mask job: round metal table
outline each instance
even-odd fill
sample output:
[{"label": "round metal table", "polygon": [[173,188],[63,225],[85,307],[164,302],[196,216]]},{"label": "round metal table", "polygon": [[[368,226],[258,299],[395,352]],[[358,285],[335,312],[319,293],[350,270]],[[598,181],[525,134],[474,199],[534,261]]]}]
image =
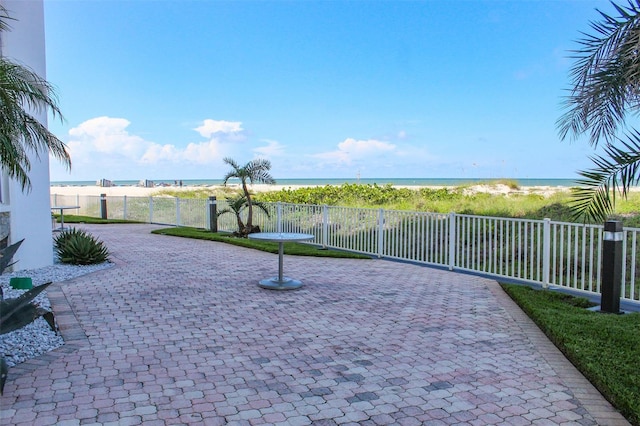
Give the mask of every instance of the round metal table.
[{"label": "round metal table", "polygon": [[61,231],[65,230],[64,223],[64,210],[75,209],[79,209],[80,207],[81,206],[70,205],[68,206],[51,206],[52,211],[53,210],[59,210],[60,212],[60,218],[61,222],[60,227],[55,229],[54,231]]},{"label": "round metal table", "polygon": [[315,236],[311,234],[297,233],[276,232],[274,233],[259,233],[249,234],[247,238],[257,240],[280,243],[278,252],[279,258],[279,263],[278,276],[261,280],[259,282],[259,286],[266,289],[279,290],[291,290],[299,288],[304,284],[301,281],[286,277],[283,276],[283,266],[284,242],[296,242],[312,240]]}]

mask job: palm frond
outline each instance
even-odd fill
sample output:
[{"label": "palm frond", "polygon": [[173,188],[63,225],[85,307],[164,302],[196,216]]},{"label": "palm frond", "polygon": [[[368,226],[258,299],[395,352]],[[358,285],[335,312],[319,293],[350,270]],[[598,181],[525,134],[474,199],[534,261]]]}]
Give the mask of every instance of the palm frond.
[{"label": "palm frond", "polygon": [[[41,123],[26,111],[44,112],[48,111],[63,120],[61,113],[57,105],[57,100],[54,89],[49,83],[27,67],[14,63],[7,59],[0,57],[0,163],[9,176],[19,182],[23,190],[29,191],[31,187],[29,175],[31,168],[29,154],[34,154],[37,159],[46,152],[65,164],[67,168],[71,168],[71,160],[64,143],[54,135]],[[0,9],[0,22],[2,18],[2,9]]]},{"label": "palm frond", "polygon": [[275,179],[269,174],[269,172],[271,165],[270,161],[265,159],[255,159],[250,162],[245,166],[247,170],[247,174],[251,182],[252,183],[256,182],[261,183],[271,184],[275,183]]},{"label": "palm frond", "polygon": [[640,132],[633,130],[626,135],[626,140],[619,139],[622,147],[607,145],[604,150],[604,155],[591,157],[594,167],[588,170],[578,172],[581,177],[577,182],[580,187],[573,189],[574,202],[572,204],[575,218],[584,218],[595,221],[604,221],[614,211],[616,194],[627,197],[629,189],[640,182]]},{"label": "palm frond", "polygon": [[229,157],[225,157],[224,159],[223,157],[223,162],[224,162],[229,165],[235,170],[238,170],[240,167],[237,163],[236,161]]},{"label": "palm frond", "polygon": [[270,217],[270,212],[267,206],[267,204],[260,201],[253,201],[253,205],[256,207],[257,207],[263,212],[264,212],[267,217]]},{"label": "palm frond", "polygon": [[0,31],[9,31],[11,28],[7,21],[10,20],[15,20],[15,18],[10,17],[7,10],[5,6],[1,5],[0,6]]},{"label": "palm frond", "polygon": [[10,93],[13,102],[27,107],[37,112],[47,111],[52,112],[54,117],[63,117],[59,109],[57,96],[52,85],[42,78],[35,72],[26,66],[15,63],[5,58],[0,57],[0,71],[2,78],[0,88]]},{"label": "palm frond", "polygon": [[578,42],[582,48],[573,52],[576,63],[571,70],[571,89],[563,104],[566,111],[556,123],[561,139],[565,139],[570,135],[574,138],[589,131],[589,142],[595,146],[603,138],[608,144],[613,142],[617,133],[624,125],[626,112],[630,107],[637,106],[640,102],[640,58],[638,54],[640,35],[640,0],[629,1],[627,8],[613,4],[620,17],[616,18],[599,11],[604,22],[592,22],[591,26],[597,34],[593,35],[584,34],[584,38]]}]

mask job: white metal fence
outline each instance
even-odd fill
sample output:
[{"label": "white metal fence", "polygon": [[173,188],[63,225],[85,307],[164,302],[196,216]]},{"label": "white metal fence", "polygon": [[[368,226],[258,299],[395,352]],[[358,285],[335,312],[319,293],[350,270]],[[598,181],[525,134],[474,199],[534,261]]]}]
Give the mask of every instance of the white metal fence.
[{"label": "white metal fence", "polygon": [[[557,286],[590,293],[600,293],[601,250],[603,238],[603,226],[558,222],[547,220],[532,220],[476,216],[451,213],[447,214],[277,203],[266,203],[268,214],[254,208],[254,222],[265,232],[301,232],[315,235],[312,244],[382,257],[447,267],[451,270],[475,272],[499,278],[515,279],[545,286]],[[106,197],[108,218],[209,229],[209,200],[166,197]],[[623,300],[640,303],[640,270],[637,259],[640,248],[640,229],[628,228],[624,230],[623,253],[623,286],[621,293]],[[66,196],[51,194],[51,205],[79,205],[78,214],[96,217],[101,217],[101,202],[99,196]],[[234,214],[224,214],[217,219],[218,229],[222,231],[233,231],[238,228]],[[227,207],[225,200],[217,200],[218,212]]]}]

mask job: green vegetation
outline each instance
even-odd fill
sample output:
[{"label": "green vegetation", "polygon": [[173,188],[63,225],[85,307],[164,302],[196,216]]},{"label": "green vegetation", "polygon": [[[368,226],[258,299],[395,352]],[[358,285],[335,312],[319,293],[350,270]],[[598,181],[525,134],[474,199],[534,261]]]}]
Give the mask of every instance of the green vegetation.
[{"label": "green vegetation", "polygon": [[640,1],[629,0],[621,5],[611,2],[619,16],[611,16],[598,10],[600,21],[591,22],[592,34],[583,33],[583,38],[578,41],[580,48],[570,52],[570,56],[575,62],[570,71],[571,85],[564,100],[565,112],[556,122],[561,139],[571,138],[576,139],[583,135],[588,136],[589,143],[595,148],[600,144],[604,145],[604,155],[592,155],[592,168],[578,172],[580,187],[575,189],[573,206],[576,217],[585,217],[601,222],[614,212],[617,192],[626,198],[631,187],[640,183],[640,131],[627,122],[627,117],[637,115],[640,110],[640,64],[637,59],[638,53],[638,23],[640,19]]},{"label": "green vegetation", "polygon": [[[0,335],[8,333],[19,329],[42,317],[46,320],[51,330],[57,333],[54,314],[50,311],[41,307],[38,303],[34,302],[35,298],[52,283],[48,282],[32,288],[16,298],[4,299],[0,300]],[[4,390],[4,386],[8,376],[9,366],[4,356],[0,355],[0,395],[3,395]]]},{"label": "green vegetation", "polygon": [[514,190],[518,190],[521,188],[520,187],[516,180],[512,179],[499,179],[495,181],[492,182],[496,184],[500,184],[508,186],[510,189]]},{"label": "green vegetation", "polygon": [[[166,235],[207,240],[226,243],[273,253],[278,253],[278,243],[267,242],[235,237],[230,234],[224,233],[213,233],[209,231],[201,229],[186,227],[180,227],[176,228],[165,228],[152,231],[155,234]],[[312,245],[296,243],[284,243],[284,253],[290,255],[343,258],[369,259],[371,257],[354,253],[323,249]]]},{"label": "green vegetation", "polygon": [[[235,216],[238,229],[233,235],[237,237],[247,236],[243,233],[246,227],[242,219],[242,213],[245,208],[248,207],[248,202],[246,197],[242,194],[239,194],[234,197],[228,198],[226,199],[228,207],[217,212],[217,216],[218,218],[226,214],[232,214]],[[258,208],[269,218],[270,213],[265,204],[259,201],[254,201],[253,205]]]},{"label": "green vegetation", "polygon": [[279,201],[283,202],[305,204],[355,206],[361,206],[365,205],[375,207],[379,207],[383,205],[388,205],[413,199],[416,195],[414,190],[403,188],[395,188],[390,184],[382,186],[366,184],[344,184],[340,186],[327,185],[320,187],[307,187],[294,190],[288,189],[283,189],[278,191],[256,194],[256,198],[264,202],[274,202]]},{"label": "green vegetation", "polygon": [[587,300],[556,292],[535,290],[526,286],[510,285],[503,285],[504,289],[567,357],[632,424],[640,426],[640,370],[637,365],[640,360],[640,313],[621,315],[604,314],[583,309],[591,305]]},{"label": "green vegetation", "polygon": [[[573,213],[570,204],[573,200],[569,192],[557,192],[549,196],[539,193],[528,193],[494,194],[474,192],[463,187],[453,188],[422,188],[418,189],[396,188],[391,185],[380,186],[376,185],[344,184],[340,186],[307,187],[294,190],[290,189],[256,194],[255,198],[263,202],[282,202],[320,205],[324,204],[338,206],[373,208],[383,208],[391,210],[422,211],[438,213],[456,213],[486,216],[537,219],[549,218],[558,221],[573,222]],[[640,192],[631,192],[627,200],[620,200],[617,205],[615,218],[622,220],[625,226],[640,227]],[[496,181],[487,184],[492,185],[502,184],[510,186],[508,182]]]},{"label": "green vegetation", "polygon": [[[12,332],[21,328],[31,323],[42,316],[45,319],[53,331],[57,332],[54,315],[51,311],[43,308],[33,300],[52,283],[49,282],[33,288],[16,298],[4,299],[4,294],[0,285],[0,335]],[[24,240],[21,240],[1,250],[0,251],[0,274],[4,273],[5,269],[13,264],[12,261],[13,257]],[[4,391],[4,386],[8,376],[9,366],[3,354],[0,354],[0,396]]]},{"label": "green vegetation", "polygon": [[153,193],[152,196],[162,196],[197,199],[205,199],[211,196],[216,196],[223,199],[226,196],[234,195],[239,191],[231,187],[220,187],[215,189],[209,188],[179,189],[166,188]]},{"label": "green vegetation", "polygon": [[[286,189],[255,194],[254,199],[263,202],[279,202],[299,204],[322,205],[369,208],[382,208],[390,210],[417,211],[440,213],[454,213],[486,216],[534,219],[549,218],[556,221],[573,222],[575,213],[571,206],[575,201],[570,191],[559,191],[547,197],[542,193],[527,193],[518,189],[517,182],[512,180],[496,180],[485,182],[488,186],[506,185],[513,191],[509,194],[496,194],[473,192],[469,186],[413,189],[395,187],[391,185],[347,184],[336,186],[307,187],[296,189]],[[628,227],[640,227],[640,192],[629,192],[628,198],[618,200],[612,219],[620,220]],[[191,192],[165,191],[161,194],[178,196],[184,198],[196,197],[203,198],[214,195],[224,199],[224,194],[218,190],[201,189]]]},{"label": "green vegetation", "polygon": [[109,256],[108,250],[102,241],[100,241],[84,230],[73,228],[59,233],[54,239],[54,248],[61,262],[76,265],[86,265],[102,263],[108,260]]},{"label": "green vegetation", "polygon": [[[243,229],[239,229],[238,233],[244,236],[256,232],[260,232],[260,228],[253,225],[253,203],[252,195],[248,188],[247,184],[252,183],[275,184],[275,179],[269,173],[271,166],[270,161],[263,159],[255,159],[242,166],[232,159],[227,157],[222,160],[233,168],[223,177],[223,184],[226,185],[230,179],[239,179],[241,183],[242,191],[247,210],[246,222]],[[239,213],[236,217],[240,218]],[[241,221],[237,222],[240,226]]]},{"label": "green vegetation", "polygon": [[[95,217],[79,215],[70,215],[64,214],[64,222],[67,224],[75,223],[78,224],[103,224],[126,223],[143,223],[129,220],[115,219],[103,219]],[[61,215],[57,214],[53,215],[58,222]]]}]

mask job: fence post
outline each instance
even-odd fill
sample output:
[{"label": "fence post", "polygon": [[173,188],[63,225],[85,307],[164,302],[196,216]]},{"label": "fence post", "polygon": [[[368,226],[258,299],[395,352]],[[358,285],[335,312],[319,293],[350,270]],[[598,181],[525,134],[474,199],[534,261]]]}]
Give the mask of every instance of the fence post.
[{"label": "fence post", "polygon": [[103,219],[107,219],[108,216],[107,211],[107,201],[106,194],[101,194],[100,197],[100,202],[101,218]]},{"label": "fence post", "polygon": [[543,267],[542,276],[543,279],[542,286],[545,290],[549,285],[550,275],[550,263],[551,241],[551,222],[550,218],[545,218],[543,224],[543,238],[542,269]]},{"label": "fence post", "polygon": [[276,207],[277,207],[276,232],[282,232],[282,204],[281,202],[277,202]]},{"label": "fence post", "polygon": [[624,236],[622,222],[618,221],[607,221],[604,225],[604,232],[602,262],[601,306],[601,312],[614,313],[620,313],[620,297],[622,282],[622,262],[623,254],[622,247]]},{"label": "fence post", "polygon": [[379,209],[378,222],[378,258],[382,258],[384,254],[384,221],[385,223],[384,214],[384,209]]},{"label": "fence post", "polygon": [[209,210],[208,208],[209,214],[209,227],[211,232],[218,232],[217,213],[217,201],[216,196],[210,196],[208,200]]},{"label": "fence post", "polygon": [[80,195],[78,194],[76,194],[76,204],[74,205],[79,206],[80,206]]},{"label": "fence post", "polygon": [[125,194],[123,197],[123,219],[126,220],[127,220],[128,215],[127,208],[127,197]]},{"label": "fence post", "polygon": [[149,198],[149,223],[153,223],[153,198],[151,195]]},{"label": "fence post", "polygon": [[323,205],[323,212],[322,233],[322,248],[326,248],[328,244],[328,227],[329,229],[328,222],[329,216],[328,211],[328,207],[325,203],[325,205]]},{"label": "fence post", "polygon": [[455,266],[456,242],[456,214],[453,212],[449,212],[449,237],[448,241],[449,247],[449,270],[452,271]]},{"label": "fence post", "polygon": [[181,221],[180,220],[180,199],[179,197],[175,197],[176,199],[176,226],[180,226]]}]

